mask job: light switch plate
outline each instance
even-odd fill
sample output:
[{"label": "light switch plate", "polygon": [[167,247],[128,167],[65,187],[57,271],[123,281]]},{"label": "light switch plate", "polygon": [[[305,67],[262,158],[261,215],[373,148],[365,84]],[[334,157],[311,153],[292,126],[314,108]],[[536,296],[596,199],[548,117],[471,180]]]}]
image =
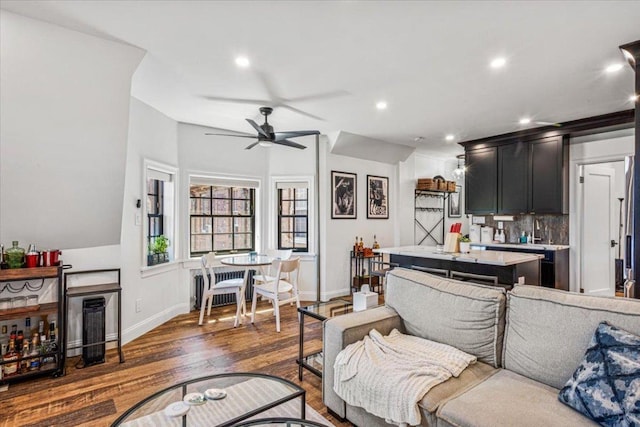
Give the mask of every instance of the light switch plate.
[{"label": "light switch plate", "polygon": [[136,213],[135,216],[135,224],[136,226],[140,226],[141,224],[141,215],[140,213]]}]

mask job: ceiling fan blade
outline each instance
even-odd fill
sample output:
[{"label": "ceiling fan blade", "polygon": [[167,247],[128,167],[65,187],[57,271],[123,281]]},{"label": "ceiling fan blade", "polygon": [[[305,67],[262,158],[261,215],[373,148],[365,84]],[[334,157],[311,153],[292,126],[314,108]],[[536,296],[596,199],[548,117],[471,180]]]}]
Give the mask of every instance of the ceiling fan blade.
[{"label": "ceiling fan blade", "polygon": [[255,143],[249,145],[244,149],[248,150],[252,148],[258,144],[259,142],[260,141],[256,141]]},{"label": "ceiling fan blade", "polygon": [[334,91],[316,94],[307,95],[293,98],[287,98],[286,101],[289,102],[300,102],[314,100],[319,100],[326,99],[351,95],[351,93],[345,90],[338,90]]},{"label": "ceiling fan blade", "polygon": [[260,105],[268,105],[269,101],[254,99],[231,98],[229,97],[205,96],[201,96],[208,100],[214,101],[227,102],[243,104]]},{"label": "ceiling fan blade", "polygon": [[275,141],[277,140],[271,141],[275,144],[283,145],[286,146],[294,148],[302,149],[306,149],[307,148],[303,145],[284,139],[286,140]]},{"label": "ceiling fan blade", "polygon": [[269,135],[254,121],[250,119],[245,119],[259,134],[267,138],[270,138],[270,135]]},{"label": "ceiling fan blade", "polygon": [[303,131],[291,131],[279,132],[275,132],[275,136],[274,141],[280,141],[285,140],[288,138],[292,138],[310,135],[318,135],[321,133],[316,130],[307,130]]},{"label": "ceiling fan blade", "polygon": [[561,127],[562,125],[558,123],[549,122],[541,121],[536,121],[535,123],[540,125],[544,125],[557,127]]},{"label": "ceiling fan blade", "polygon": [[326,120],[322,118],[298,109],[285,104],[280,104],[279,107],[289,109],[289,110],[308,117],[321,121],[325,121]]},{"label": "ceiling fan blade", "polygon": [[271,80],[267,77],[266,73],[262,72],[263,71],[258,71],[257,73],[269,97],[270,101],[265,101],[262,105],[266,105],[279,106],[282,102],[282,97],[278,96],[273,84]]},{"label": "ceiling fan blade", "polygon": [[247,138],[251,138],[255,139],[256,137],[257,136],[245,135],[235,135],[231,134],[213,133],[205,133],[205,135],[225,136],[236,137]]}]

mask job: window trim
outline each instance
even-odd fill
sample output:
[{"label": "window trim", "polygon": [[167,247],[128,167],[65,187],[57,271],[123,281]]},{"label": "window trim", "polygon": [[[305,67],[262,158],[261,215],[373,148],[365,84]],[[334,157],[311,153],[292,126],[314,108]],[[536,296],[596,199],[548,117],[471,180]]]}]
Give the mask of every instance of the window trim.
[{"label": "window trim", "polygon": [[[291,187],[287,188],[277,188],[278,186],[276,183],[277,205],[277,215],[276,228],[277,242],[276,249],[290,249],[296,253],[309,253],[309,187],[304,187],[307,193],[305,199],[297,199],[295,190],[294,193],[293,199],[281,199],[282,190],[288,189],[292,189]],[[298,218],[304,218],[306,223],[304,232],[306,244],[303,248],[297,248],[295,243],[296,235],[296,223]],[[293,219],[293,230],[290,232],[284,232],[281,230],[283,218],[289,218]],[[295,212],[295,207],[298,201],[305,201],[307,205],[306,215],[297,215]],[[293,202],[294,210],[294,214],[282,214],[282,202],[284,201]],[[282,234],[292,234],[293,247],[287,248],[282,247]]]},{"label": "window trim", "polygon": [[307,252],[295,252],[297,256],[315,256],[316,250],[317,229],[316,214],[316,198],[315,177],[312,175],[306,175],[282,176],[272,176],[270,180],[269,215],[268,219],[269,229],[269,236],[268,247],[278,247],[278,212],[279,208],[278,193],[278,183],[305,183],[307,187],[307,222],[308,245]]},{"label": "window trim", "polygon": [[[148,159],[143,159],[142,188],[143,199],[141,216],[142,220],[141,235],[141,269],[143,272],[150,269],[163,268],[168,264],[175,262],[179,253],[179,239],[177,238],[179,230],[178,217],[178,209],[179,169],[171,165]],[[146,205],[147,189],[147,183],[148,179],[157,179],[159,175],[171,177],[165,182],[163,194],[163,223],[163,234],[168,237],[171,243],[168,249],[170,261],[171,262],[149,266],[147,262],[148,247],[147,245],[148,237],[147,233],[149,228],[147,204]],[[169,187],[166,182],[171,184]]]},{"label": "window trim", "polygon": [[[261,234],[263,217],[261,208],[262,204],[262,177],[249,175],[241,175],[215,174],[197,171],[187,171],[185,176],[186,188],[184,201],[186,207],[183,219],[186,232],[183,237],[185,259],[192,260],[200,259],[200,255],[196,256],[191,256],[191,235],[190,188],[192,184],[209,185],[227,185],[232,184],[237,187],[253,188],[254,196],[254,203],[253,207],[254,215],[254,250],[259,251],[261,247],[262,239]],[[226,252],[217,256],[221,258],[243,253],[245,252]]]}]

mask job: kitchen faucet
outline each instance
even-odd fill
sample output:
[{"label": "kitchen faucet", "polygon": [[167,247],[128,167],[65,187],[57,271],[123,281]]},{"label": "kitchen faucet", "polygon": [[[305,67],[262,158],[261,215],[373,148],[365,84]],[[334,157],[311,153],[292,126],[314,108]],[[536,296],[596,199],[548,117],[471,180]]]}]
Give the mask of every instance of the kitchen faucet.
[{"label": "kitchen faucet", "polygon": [[535,243],[534,244],[538,241],[542,242],[542,238],[540,237],[536,237],[535,233],[536,229],[539,231],[540,231],[540,225],[538,220],[536,218],[534,221],[534,225],[532,228],[531,239],[531,243]]}]

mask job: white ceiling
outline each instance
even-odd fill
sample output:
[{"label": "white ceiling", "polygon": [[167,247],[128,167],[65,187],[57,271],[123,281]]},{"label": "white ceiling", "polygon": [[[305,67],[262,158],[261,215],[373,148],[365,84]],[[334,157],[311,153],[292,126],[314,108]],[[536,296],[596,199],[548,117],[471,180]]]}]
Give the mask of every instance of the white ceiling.
[{"label": "white ceiling", "polygon": [[[632,108],[633,70],[627,65],[615,75],[602,71],[611,62],[624,62],[618,46],[640,38],[640,1],[499,2],[295,1],[1,1],[1,7],[10,11],[140,47],[148,53],[133,79],[133,95],[176,120],[243,132],[253,132],[243,118],[258,119],[259,102],[246,104],[208,100],[204,96],[271,101],[277,107],[278,100],[323,120],[317,120],[284,108],[277,108],[269,120],[277,130],[319,129],[323,133],[342,131],[449,155],[463,151],[455,142],[515,131],[522,128],[517,119],[527,115],[538,121],[560,122]],[[509,60],[503,69],[491,69],[488,64],[495,56],[504,56]],[[246,55],[252,63],[249,69],[239,69],[233,61],[237,55]],[[376,111],[375,102],[383,99],[389,104],[386,111]],[[326,98],[304,100],[308,95],[329,94]],[[453,142],[444,142],[444,135],[451,133],[457,137]]]}]

